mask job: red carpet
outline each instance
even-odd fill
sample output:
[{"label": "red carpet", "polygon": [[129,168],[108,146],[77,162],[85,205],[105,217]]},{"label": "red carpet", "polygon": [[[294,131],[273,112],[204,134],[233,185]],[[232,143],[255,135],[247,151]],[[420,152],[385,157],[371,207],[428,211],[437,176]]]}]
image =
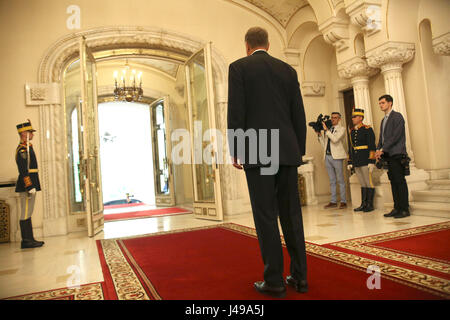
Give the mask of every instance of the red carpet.
[{"label": "red carpet", "polygon": [[383,262],[446,279],[450,281],[450,222],[441,223],[370,236],[337,242],[324,245],[324,247],[349,253]]},{"label": "red carpet", "polygon": [[388,241],[379,242],[372,244],[374,246],[407,253],[443,261],[450,263],[450,228],[445,230],[432,232]]},{"label": "red carpet", "polygon": [[129,212],[117,213],[104,213],[104,220],[107,221],[121,220],[141,218],[154,217],[160,217],[165,216],[185,214],[192,213],[191,211],[181,208],[177,207],[172,207],[168,208],[162,208],[147,210]]},{"label": "red carpet", "polygon": [[[179,231],[136,238],[97,241],[107,292],[115,291],[118,299],[188,299],[201,300],[218,299],[222,300],[233,299],[268,299],[253,289],[253,282],[262,279],[263,268],[257,239],[253,235],[255,230],[232,224],[225,224],[220,226],[201,228],[183,232]],[[417,272],[398,272],[403,269],[380,263],[382,277],[380,290],[368,290],[366,283],[369,276],[365,269],[375,261],[308,243],[308,280],[310,287],[308,294],[298,294],[292,288],[288,288],[287,299],[435,299],[450,298],[448,283],[432,277],[418,281]],[[285,263],[285,277],[288,273],[289,261],[287,251],[284,247]]]},{"label": "red carpet", "polygon": [[105,204],[104,209],[108,209],[125,208],[139,206],[145,205],[145,203],[129,203],[125,204],[110,205],[106,205]]}]

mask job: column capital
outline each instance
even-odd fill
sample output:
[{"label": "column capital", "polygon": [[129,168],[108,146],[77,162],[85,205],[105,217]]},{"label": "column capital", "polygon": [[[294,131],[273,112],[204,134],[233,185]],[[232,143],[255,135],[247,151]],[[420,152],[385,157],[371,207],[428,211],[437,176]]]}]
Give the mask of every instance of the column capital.
[{"label": "column capital", "polygon": [[300,52],[298,49],[292,48],[285,48],[284,51],[284,53],[286,57],[286,62],[290,65],[294,67],[294,68],[300,64]]},{"label": "column capital", "polygon": [[449,56],[450,54],[450,32],[448,32],[444,34],[434,38],[432,41],[433,50],[435,54]]},{"label": "column capital", "polygon": [[414,43],[410,43],[389,41],[377,47],[370,50],[366,53],[367,61],[369,66],[375,68],[380,68],[382,73],[395,69],[399,70],[401,73],[401,68],[404,63],[411,61],[414,56],[415,48]]},{"label": "column capital", "polygon": [[364,77],[368,78],[376,74],[378,70],[369,66],[365,58],[356,56],[349,60],[338,65],[338,73],[339,77],[347,79],[352,79],[357,77],[359,78]]},{"label": "column capital", "polygon": [[351,23],[362,29],[362,30],[366,36],[370,36],[380,31],[381,29],[381,6],[382,8],[381,0],[356,0],[347,7],[346,8],[346,12],[350,17]]},{"label": "column capital", "polygon": [[323,35],[324,38],[327,43],[331,44],[335,47],[337,52],[341,52],[349,47],[349,40],[348,27],[349,23],[348,20],[336,17],[332,17],[320,25],[319,26],[319,30]]}]

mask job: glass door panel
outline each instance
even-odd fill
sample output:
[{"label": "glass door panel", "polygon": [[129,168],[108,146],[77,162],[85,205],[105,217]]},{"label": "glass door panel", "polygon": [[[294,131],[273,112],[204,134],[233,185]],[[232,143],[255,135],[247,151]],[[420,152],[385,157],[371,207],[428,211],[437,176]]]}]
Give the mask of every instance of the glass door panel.
[{"label": "glass door panel", "polygon": [[82,90],[82,102],[80,105],[81,110],[78,111],[81,116],[81,133],[80,140],[83,141],[81,161],[82,165],[82,171],[85,177],[84,182],[84,198],[87,215],[88,231],[89,236],[91,237],[103,230],[103,204],[102,200],[99,153],[98,113],[97,102],[96,71],[95,59],[89,49],[86,45],[84,37],[80,41],[80,51]]},{"label": "glass door panel", "polygon": [[[220,173],[216,158],[217,152],[217,140],[213,135],[215,127],[216,129],[214,108],[215,104],[211,60],[211,43],[208,43],[206,47],[199,51],[189,58],[185,65],[186,71],[187,97],[191,138],[194,193],[194,214],[196,217],[216,220],[222,220],[222,206],[220,186]],[[212,144],[212,148],[208,149]]]},{"label": "glass door panel", "polygon": [[170,136],[169,115],[169,97],[164,97],[166,98],[158,100],[150,105],[151,111],[152,129],[153,143],[154,165],[155,191],[156,205],[168,206],[175,205],[175,194],[173,186],[172,165],[170,160],[171,142],[167,137]]}]

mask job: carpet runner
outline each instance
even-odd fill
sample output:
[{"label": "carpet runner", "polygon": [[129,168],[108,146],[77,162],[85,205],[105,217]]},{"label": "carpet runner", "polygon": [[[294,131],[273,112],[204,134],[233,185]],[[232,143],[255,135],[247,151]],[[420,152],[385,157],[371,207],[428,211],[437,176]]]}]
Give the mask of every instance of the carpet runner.
[{"label": "carpet runner", "polygon": [[132,219],[142,218],[157,217],[170,216],[174,215],[189,214],[193,212],[182,208],[176,207],[170,207],[168,208],[160,208],[147,210],[143,210],[127,212],[109,213],[105,212],[104,217],[104,221],[112,221]]},{"label": "carpet runner", "polygon": [[[166,232],[144,236],[116,239],[96,240],[105,282],[81,286],[78,294],[62,289],[17,297],[13,299],[67,299],[178,300],[259,300],[271,298],[258,294],[253,287],[253,282],[262,279],[263,268],[255,229],[229,223],[219,225]],[[307,243],[308,280],[310,288],[307,294],[299,294],[288,286],[286,299],[311,300],[337,300],[418,299],[425,300],[450,299],[450,284],[447,279],[363,256],[310,243]],[[377,266],[381,273],[380,289],[368,289],[367,282],[370,275],[366,270],[373,265]],[[283,246],[285,261],[284,277],[289,274],[289,260],[286,248]]]},{"label": "carpet runner", "polygon": [[361,256],[388,263],[394,265],[450,280],[450,221],[447,222],[412,228],[408,229],[347,240],[323,245],[324,247]]}]

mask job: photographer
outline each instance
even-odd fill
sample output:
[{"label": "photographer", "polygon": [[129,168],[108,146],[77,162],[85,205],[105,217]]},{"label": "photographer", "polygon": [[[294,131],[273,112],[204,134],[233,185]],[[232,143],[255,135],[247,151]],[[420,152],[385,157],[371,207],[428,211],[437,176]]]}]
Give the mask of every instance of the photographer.
[{"label": "photographer", "polygon": [[372,182],[372,173],[375,167],[375,135],[373,129],[368,125],[363,125],[364,113],[364,109],[354,109],[352,113],[352,119],[353,127],[350,131],[350,139],[349,152],[348,169],[350,170],[354,168],[361,186],[361,199],[362,203],[359,207],[354,209],[355,212],[360,211],[369,212],[374,210],[373,202],[375,193],[375,189]]},{"label": "photographer", "polygon": [[331,115],[331,126],[329,129],[325,123],[326,122],[322,122],[322,128],[324,132],[324,136],[319,130],[315,129],[318,135],[319,141],[322,145],[324,150],[324,158],[330,181],[331,197],[331,201],[323,208],[328,209],[337,207],[337,199],[336,182],[338,182],[340,187],[340,202],[339,209],[343,209],[347,207],[346,200],[346,188],[343,171],[344,159],[348,158],[343,144],[343,140],[345,135],[345,128],[340,125],[341,116],[339,112],[333,112]]},{"label": "photographer", "polygon": [[409,216],[408,187],[406,182],[405,175],[409,169],[409,158],[407,157],[406,146],[405,123],[403,116],[398,112],[392,110],[393,100],[392,96],[388,95],[384,95],[379,98],[379,103],[380,109],[386,114],[381,123],[381,127],[378,146],[375,156],[378,163],[387,162],[388,175],[391,185],[392,194],[394,202],[394,209],[389,213],[383,215],[389,217],[401,218]]}]

